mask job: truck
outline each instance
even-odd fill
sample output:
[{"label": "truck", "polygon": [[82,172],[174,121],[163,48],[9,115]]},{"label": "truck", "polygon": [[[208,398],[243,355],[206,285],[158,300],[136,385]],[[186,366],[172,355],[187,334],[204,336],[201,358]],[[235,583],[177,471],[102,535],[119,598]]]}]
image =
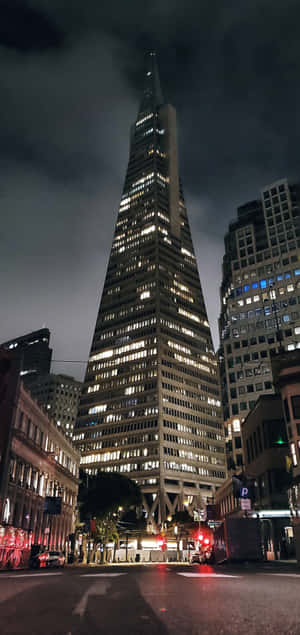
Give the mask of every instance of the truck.
[{"label": "truck", "polygon": [[261,538],[260,522],[258,518],[233,517],[229,517],[224,519],[223,523],[215,530],[214,537],[214,554],[216,563],[229,562],[258,561],[263,561],[263,556]]}]

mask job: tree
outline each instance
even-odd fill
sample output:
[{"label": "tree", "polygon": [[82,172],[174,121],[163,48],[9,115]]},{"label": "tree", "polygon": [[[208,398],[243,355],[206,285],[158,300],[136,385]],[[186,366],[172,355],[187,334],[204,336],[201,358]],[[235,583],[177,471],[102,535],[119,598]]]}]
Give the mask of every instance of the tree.
[{"label": "tree", "polygon": [[116,473],[107,473],[101,472],[96,476],[91,477],[85,474],[82,475],[78,497],[81,519],[84,520],[95,517],[97,519],[106,517],[110,513],[116,513],[121,506],[125,510],[141,505],[142,499],[141,491],[136,483],[124,476]]},{"label": "tree", "polygon": [[141,505],[142,497],[140,490],[136,483],[124,476],[113,473],[105,473],[101,472],[96,476],[91,477],[84,473],[81,474],[81,482],[79,488],[78,502],[79,502],[81,521],[88,521],[93,520],[93,531],[94,547],[92,557],[95,557],[96,546],[100,544],[101,548],[101,557],[102,563],[106,558],[105,546],[109,541],[117,542],[118,538],[118,522],[120,518],[120,512],[126,512]]},{"label": "tree", "polygon": [[95,524],[95,531],[93,534],[94,544],[93,555],[93,559],[95,556],[96,548],[100,543],[101,549],[101,562],[106,561],[106,546],[108,542],[112,542],[117,543],[119,537],[116,525],[116,520],[112,514],[108,512],[108,515],[104,518],[96,519]]},{"label": "tree", "polygon": [[186,509],[182,511],[178,511],[173,515],[172,519],[175,523],[184,525],[185,524],[191,524],[193,521],[193,519]]}]

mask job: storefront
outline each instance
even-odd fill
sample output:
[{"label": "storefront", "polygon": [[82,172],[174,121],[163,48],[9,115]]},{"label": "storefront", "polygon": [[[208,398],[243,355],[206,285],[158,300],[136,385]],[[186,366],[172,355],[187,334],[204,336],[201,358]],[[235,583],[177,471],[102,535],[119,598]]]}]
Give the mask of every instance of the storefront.
[{"label": "storefront", "polygon": [[26,568],[28,565],[30,555],[32,540],[32,532],[10,526],[6,526],[0,525],[0,569],[11,569]]}]

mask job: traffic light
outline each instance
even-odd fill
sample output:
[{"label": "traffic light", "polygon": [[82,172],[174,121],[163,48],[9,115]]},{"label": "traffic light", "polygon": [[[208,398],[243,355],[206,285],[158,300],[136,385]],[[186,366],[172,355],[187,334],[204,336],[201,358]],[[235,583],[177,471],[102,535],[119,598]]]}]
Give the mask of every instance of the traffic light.
[{"label": "traffic light", "polygon": [[157,540],[159,548],[163,551],[165,551],[167,547],[166,540],[167,539],[163,536],[158,536]]},{"label": "traffic light", "polygon": [[203,541],[204,537],[203,533],[199,533],[197,536],[198,541],[201,542]]},{"label": "traffic light", "polygon": [[284,446],[288,446],[288,441],[283,439],[282,436],[280,436],[276,439],[278,440],[275,440],[274,445],[279,446],[283,445]]}]

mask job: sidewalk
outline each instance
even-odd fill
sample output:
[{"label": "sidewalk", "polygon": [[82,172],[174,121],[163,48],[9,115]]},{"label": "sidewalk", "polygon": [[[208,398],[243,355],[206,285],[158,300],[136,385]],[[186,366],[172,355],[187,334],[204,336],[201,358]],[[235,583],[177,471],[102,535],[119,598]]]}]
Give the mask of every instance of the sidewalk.
[{"label": "sidewalk", "polygon": [[190,566],[190,563],[186,562],[179,562],[181,561],[176,562],[160,561],[155,562],[151,561],[135,562],[130,562],[121,561],[113,563],[114,562],[98,563],[85,563],[79,562],[66,565],[69,567],[100,567],[105,566],[109,567],[120,566],[136,566],[163,565],[165,564],[169,566]]},{"label": "sidewalk", "polygon": [[289,560],[267,561],[256,562],[252,561],[242,562],[224,562],[213,566],[220,569],[220,568],[241,569],[245,569],[251,571],[258,570],[256,571],[264,570],[281,572],[290,573],[295,573],[300,575],[300,564],[294,559]]}]

